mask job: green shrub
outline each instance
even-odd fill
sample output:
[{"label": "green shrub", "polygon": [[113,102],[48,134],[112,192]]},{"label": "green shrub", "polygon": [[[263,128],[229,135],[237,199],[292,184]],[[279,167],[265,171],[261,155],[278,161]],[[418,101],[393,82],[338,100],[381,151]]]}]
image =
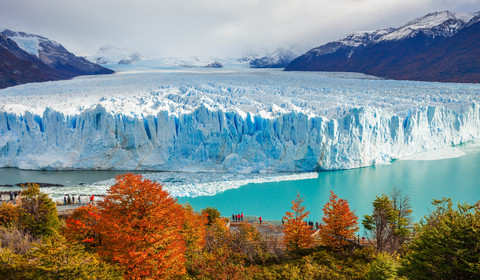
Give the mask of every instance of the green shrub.
[{"label": "green shrub", "polygon": [[55,233],[58,229],[60,225],[56,205],[47,194],[40,192],[39,186],[34,184],[29,186],[24,190],[22,191],[18,199],[18,204],[19,216],[18,220],[20,228],[27,231],[34,236],[49,236]]},{"label": "green shrub", "polygon": [[374,261],[368,264],[366,274],[366,279],[371,280],[383,280],[396,279],[397,275],[397,269],[398,265],[392,256],[386,253],[379,253]]},{"label": "green shrub", "polygon": [[417,230],[418,231],[402,260],[402,265],[401,273],[409,278],[416,279],[480,279],[480,211],[478,207],[466,204],[458,205],[457,209],[453,209],[450,199],[443,199],[432,202],[438,208],[430,214]]}]

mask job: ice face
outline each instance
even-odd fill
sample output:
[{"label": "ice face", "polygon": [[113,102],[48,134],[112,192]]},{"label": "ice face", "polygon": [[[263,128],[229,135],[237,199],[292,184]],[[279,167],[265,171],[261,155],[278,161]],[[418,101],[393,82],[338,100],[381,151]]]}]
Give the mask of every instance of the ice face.
[{"label": "ice face", "polygon": [[360,74],[330,73],[300,73],[269,70],[203,70],[165,71],[117,74],[109,76],[84,77],[66,81],[22,85],[0,90],[0,167],[17,167],[27,169],[95,169],[195,171],[223,171],[239,173],[258,172],[289,172],[343,169],[386,163],[400,157],[478,139],[480,135],[479,85],[414,82],[380,80]]}]

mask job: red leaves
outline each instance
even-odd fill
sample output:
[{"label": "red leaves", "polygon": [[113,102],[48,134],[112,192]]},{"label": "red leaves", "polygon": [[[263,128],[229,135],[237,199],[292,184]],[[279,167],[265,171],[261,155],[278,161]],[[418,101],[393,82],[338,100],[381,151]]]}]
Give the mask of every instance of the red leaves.
[{"label": "red leaves", "polygon": [[184,209],[157,183],[143,178],[139,175],[125,174],[116,178],[117,183],[111,187],[106,198],[100,204],[100,222],[97,228],[102,237],[102,244],[99,248],[99,254],[107,259],[113,260],[125,268],[125,279],[135,279],[147,275],[153,279],[163,279],[185,274],[185,239],[182,235],[185,219]]},{"label": "red leaves", "polygon": [[96,246],[99,241],[99,237],[98,232],[95,227],[97,226],[100,217],[98,213],[99,211],[97,207],[92,205],[88,205],[77,208],[67,219],[66,222],[66,228],[64,228],[64,232],[65,236],[70,242],[74,241],[82,243],[88,248],[90,249]]},{"label": "red leaves", "polygon": [[321,227],[320,236],[325,245],[330,246],[334,249],[338,249],[350,242],[346,240],[354,238],[354,234],[358,229],[358,218],[354,213],[354,211],[350,211],[348,201],[344,199],[338,199],[338,196],[331,191],[330,199],[328,203],[326,203],[323,209],[324,213],[323,221],[324,223]]}]

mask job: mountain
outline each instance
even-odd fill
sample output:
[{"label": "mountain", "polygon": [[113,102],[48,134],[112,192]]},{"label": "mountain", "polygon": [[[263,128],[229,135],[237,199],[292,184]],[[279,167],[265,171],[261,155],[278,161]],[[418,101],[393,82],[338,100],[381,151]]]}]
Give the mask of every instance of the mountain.
[{"label": "mountain", "polygon": [[19,48],[17,44],[12,40],[0,34],[0,88],[2,88],[30,82],[39,82],[51,80],[53,79],[41,71],[50,68],[35,57],[31,55]]},{"label": "mountain", "polygon": [[250,55],[243,58],[239,60],[243,62],[248,62],[250,68],[282,68],[286,67],[289,63],[299,55],[299,52],[294,51],[289,49],[278,48],[273,52],[263,55]]},{"label": "mountain", "polygon": [[6,29],[0,32],[2,53],[2,73],[0,87],[5,87],[30,82],[38,82],[42,81],[66,79],[81,75],[110,74],[114,71],[90,62],[69,52],[60,44],[41,36],[22,32],[17,32]]},{"label": "mountain", "polygon": [[[457,56],[459,51],[455,47],[462,46],[463,53],[469,53],[475,57],[479,47],[467,42],[468,38],[464,35],[460,35],[464,29],[471,33],[474,29],[473,25],[478,19],[478,13],[465,13],[444,11],[429,14],[423,17],[413,20],[398,28],[390,28],[367,32],[352,34],[338,41],[332,42],[313,49],[292,61],[284,70],[291,71],[338,71],[359,72],[386,78],[430,81],[459,82],[480,82],[476,74],[472,71],[464,71]],[[442,63],[435,62],[431,58],[436,57],[440,60],[439,53],[443,53]],[[469,63],[479,65],[480,60],[474,60]]]},{"label": "mountain", "polygon": [[99,48],[95,54],[88,57],[89,61],[99,64],[133,64],[138,62],[142,60],[143,56],[139,52],[113,46],[114,45],[105,44]]}]

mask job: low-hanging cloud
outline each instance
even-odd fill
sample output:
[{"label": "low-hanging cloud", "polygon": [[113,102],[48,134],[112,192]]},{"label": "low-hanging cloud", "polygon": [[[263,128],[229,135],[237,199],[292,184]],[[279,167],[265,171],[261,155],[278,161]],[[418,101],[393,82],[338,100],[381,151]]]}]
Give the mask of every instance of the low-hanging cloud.
[{"label": "low-hanging cloud", "polygon": [[400,26],[410,20],[428,13],[442,10],[465,11],[472,12],[480,10],[480,0],[322,0],[139,0],[85,0],[81,1],[63,0],[4,0],[0,12],[0,27],[42,35],[62,43],[68,49],[78,54],[84,55],[92,53],[102,44],[109,43],[117,46],[136,50],[149,57],[197,55],[206,56],[238,56],[248,51],[271,50],[280,47],[300,46],[304,48],[314,47],[356,31]]}]

